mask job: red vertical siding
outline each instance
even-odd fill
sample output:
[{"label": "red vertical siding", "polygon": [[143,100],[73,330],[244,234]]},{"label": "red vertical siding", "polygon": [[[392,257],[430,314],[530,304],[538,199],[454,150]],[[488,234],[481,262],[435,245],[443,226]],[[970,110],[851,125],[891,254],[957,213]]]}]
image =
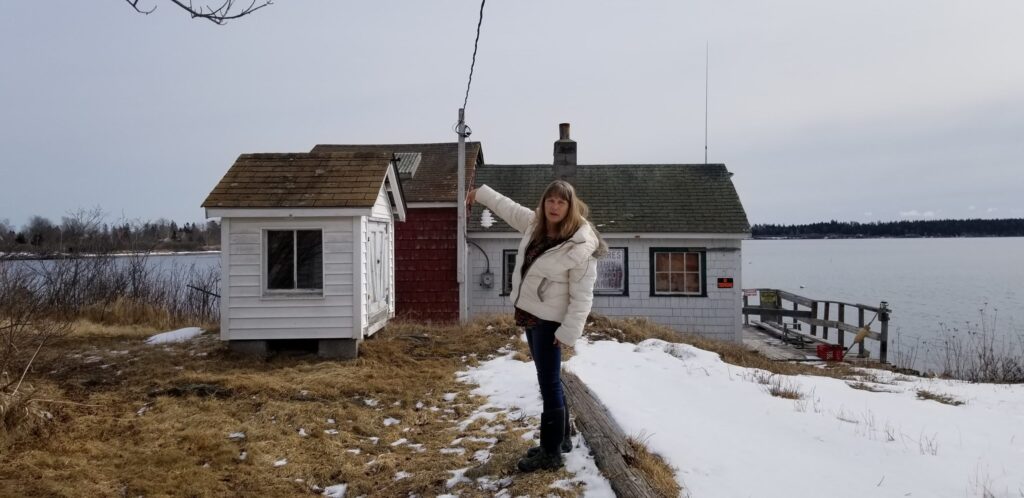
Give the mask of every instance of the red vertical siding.
[{"label": "red vertical siding", "polygon": [[406,222],[396,223],[396,313],[401,316],[419,320],[438,322],[457,321],[459,312],[459,294],[456,279],[457,256],[456,252],[457,210],[453,208],[416,208],[408,210]]}]

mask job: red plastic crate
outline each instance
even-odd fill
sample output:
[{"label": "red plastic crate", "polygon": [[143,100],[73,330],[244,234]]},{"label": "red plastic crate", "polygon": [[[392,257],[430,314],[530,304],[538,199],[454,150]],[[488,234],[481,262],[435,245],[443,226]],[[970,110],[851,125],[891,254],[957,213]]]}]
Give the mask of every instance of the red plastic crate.
[{"label": "red plastic crate", "polygon": [[844,349],[842,346],[831,344],[819,344],[816,348],[816,353],[819,358],[826,361],[843,361]]}]

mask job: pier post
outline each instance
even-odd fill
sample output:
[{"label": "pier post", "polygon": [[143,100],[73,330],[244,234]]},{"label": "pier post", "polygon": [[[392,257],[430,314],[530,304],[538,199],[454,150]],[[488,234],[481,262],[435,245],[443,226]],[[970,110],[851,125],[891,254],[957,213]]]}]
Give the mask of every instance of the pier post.
[{"label": "pier post", "polygon": [[884,364],[887,363],[888,331],[889,314],[890,310],[886,301],[881,301],[879,308],[879,319],[881,323],[880,338],[880,362]]}]

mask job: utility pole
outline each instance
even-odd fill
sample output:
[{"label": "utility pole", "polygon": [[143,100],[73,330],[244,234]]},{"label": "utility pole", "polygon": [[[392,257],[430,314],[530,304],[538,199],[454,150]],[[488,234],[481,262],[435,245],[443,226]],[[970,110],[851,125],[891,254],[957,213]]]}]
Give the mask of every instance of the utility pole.
[{"label": "utility pole", "polygon": [[468,291],[466,230],[467,218],[465,164],[466,160],[465,142],[466,134],[466,126],[464,118],[464,108],[460,108],[458,114],[457,132],[458,136],[457,169],[458,186],[457,195],[457,214],[458,218],[457,229],[457,282],[459,286],[459,319],[462,324],[468,321]]}]

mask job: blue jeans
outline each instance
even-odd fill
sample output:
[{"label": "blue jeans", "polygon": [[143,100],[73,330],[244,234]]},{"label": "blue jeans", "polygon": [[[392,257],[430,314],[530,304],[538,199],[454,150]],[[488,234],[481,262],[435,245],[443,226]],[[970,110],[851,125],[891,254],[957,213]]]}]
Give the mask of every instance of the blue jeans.
[{"label": "blue jeans", "polygon": [[556,322],[541,320],[537,325],[526,328],[525,332],[536,369],[539,386],[543,401],[543,411],[557,410],[565,407],[563,391],[560,380],[561,360],[561,346],[554,344],[555,332],[561,324]]}]

